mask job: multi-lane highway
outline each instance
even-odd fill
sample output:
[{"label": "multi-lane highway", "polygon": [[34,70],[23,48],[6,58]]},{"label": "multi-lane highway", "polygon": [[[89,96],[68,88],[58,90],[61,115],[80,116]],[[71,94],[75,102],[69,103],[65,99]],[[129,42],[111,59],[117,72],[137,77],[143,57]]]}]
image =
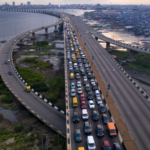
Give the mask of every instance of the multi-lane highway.
[{"label": "multi-lane highway", "polygon": [[[1,51],[0,56],[0,67],[1,75],[6,82],[7,84],[15,94],[16,95],[36,114],[41,118],[46,121],[57,130],[61,132],[65,137],[66,133],[66,128],[65,115],[62,114],[46,103],[37,96],[32,92],[28,93],[24,90],[24,86],[25,86],[14,71],[12,65],[10,61],[8,64],[4,64],[4,63],[7,59],[11,59],[11,55],[13,48],[12,44],[15,44],[19,38],[20,39],[21,39],[27,35],[32,33],[29,31],[26,32],[22,33],[17,36],[9,41],[8,42]],[[46,26],[46,28],[51,27],[58,24],[62,23],[62,22],[61,18],[57,23],[49,26]],[[34,32],[44,29],[41,27],[33,30],[31,31]],[[13,73],[13,75],[9,75],[8,72],[10,69]]]},{"label": "multi-lane highway", "polygon": [[97,68],[98,72],[102,78],[102,79],[106,86],[108,81],[109,82],[111,86],[110,94],[125,123],[135,142],[139,150],[140,149],[150,149],[149,139],[150,135],[150,114],[149,116],[150,107],[149,103],[145,99],[143,96],[135,87],[124,75],[121,71],[116,65],[108,56],[105,51],[99,43],[92,36],[88,31],[89,31],[89,26],[88,26],[79,19],[79,17],[75,17],[71,16],[71,18],[77,29],[79,34],[82,35],[81,39],[82,39],[85,44],[86,42],[86,49],[87,49],[90,56],[94,56],[94,64]]},{"label": "multi-lane highway", "polygon": [[[95,106],[95,108],[94,109],[90,109],[88,105],[88,101],[89,101],[87,97],[87,93],[85,89],[85,85],[83,83],[83,77],[85,76],[88,78],[86,71],[85,64],[86,63],[83,63],[82,55],[80,53],[80,57],[81,63],[79,63],[77,58],[77,67],[79,70],[79,74],[80,78],[78,79],[76,79],[76,77],[73,78],[75,79],[70,79],[69,60],[67,60],[67,70],[68,88],[69,107],[70,121],[70,132],[71,138],[70,136],[71,146],[71,150],[77,150],[79,146],[80,147],[85,147],[83,148],[87,149],[87,136],[88,136],[84,131],[84,122],[87,121],[91,124],[92,128],[92,133],[89,135],[93,135],[95,141],[96,147],[96,149],[101,149],[102,147],[102,142],[105,141],[109,141],[109,142],[112,147],[113,143],[119,143],[122,148],[121,142],[120,144],[118,136],[111,138],[107,130],[107,125],[105,124],[104,123],[102,119],[102,114],[100,114],[99,109],[99,103],[98,105],[95,96],[95,90],[92,89],[91,79],[88,79],[87,80],[87,84],[88,82],[90,86],[90,90],[92,93]],[[87,108],[88,113],[89,115],[89,119],[87,120],[83,120],[82,117],[82,110],[81,106],[80,95],[77,90],[78,88],[76,83],[80,81],[81,83],[81,88],[83,93],[85,97],[85,101]],[[71,95],[71,83],[74,83],[75,85],[75,91],[78,102],[78,107],[76,108],[73,107],[73,98]],[[96,126],[98,125],[102,125],[104,129],[104,137],[101,138],[97,136],[96,131]],[[79,142],[81,143],[75,141],[75,131],[76,129],[80,129],[82,137],[82,142]],[[97,110],[99,113],[99,119],[98,121],[94,121],[92,118],[92,116],[93,110]],[[80,122],[76,123],[73,122],[73,113],[76,112],[79,114]],[[82,63],[83,68],[85,71],[85,75],[81,75],[80,68],[79,64],[81,65]],[[68,53],[66,54],[67,56],[75,53],[76,52],[71,52],[71,49],[65,53]],[[75,72],[75,68],[73,66],[73,62],[72,65],[73,69],[74,77],[75,75],[76,76]],[[106,113],[109,118],[109,121],[112,122],[107,111]],[[70,45],[70,39],[67,43]],[[72,24],[68,24],[69,28],[71,25]],[[72,61],[73,59],[71,58],[70,60]],[[72,37],[71,40],[72,41],[73,41]],[[92,79],[94,79],[93,76]],[[70,32],[72,31],[71,29]],[[87,62],[88,64],[88,59]],[[66,36],[67,38],[67,35]]]}]

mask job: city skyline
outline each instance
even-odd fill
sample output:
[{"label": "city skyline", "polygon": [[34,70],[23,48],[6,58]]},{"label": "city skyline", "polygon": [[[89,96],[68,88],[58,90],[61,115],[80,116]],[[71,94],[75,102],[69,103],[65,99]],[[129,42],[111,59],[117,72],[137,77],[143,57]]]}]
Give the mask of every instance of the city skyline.
[{"label": "city skyline", "polygon": [[[79,0],[55,0],[55,2],[53,2],[49,0],[43,0],[45,1],[37,0],[30,0],[32,6],[33,5],[48,5],[50,3],[59,5],[64,4],[100,4],[98,3],[103,4],[111,4],[111,5],[115,4],[128,5],[128,4],[139,5],[143,4],[144,5],[150,5],[150,1],[148,0],[143,0],[141,3],[141,0],[131,1],[132,0],[127,0],[124,2],[125,1],[120,2],[120,0],[101,0],[103,1],[96,0],[92,1],[90,0],[82,1],[82,2]],[[12,2],[12,0],[6,0],[8,1],[2,0],[0,1],[0,5],[2,5],[6,3],[10,5],[12,5],[13,0]],[[20,5],[21,3],[26,4],[27,4],[27,0],[21,0],[23,1],[17,0],[14,1],[15,3],[15,5]]]}]

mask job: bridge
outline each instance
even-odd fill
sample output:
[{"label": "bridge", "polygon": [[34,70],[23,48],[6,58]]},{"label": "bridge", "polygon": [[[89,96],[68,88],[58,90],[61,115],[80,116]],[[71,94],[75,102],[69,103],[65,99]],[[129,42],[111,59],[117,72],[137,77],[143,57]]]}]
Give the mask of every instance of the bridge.
[{"label": "bridge", "polygon": [[[109,111],[112,115],[111,117],[115,123],[119,132],[119,138],[121,142],[125,145],[126,149],[137,149],[133,142],[137,145],[138,149],[150,149],[149,141],[150,133],[149,121],[150,119],[149,113],[150,107],[148,101],[149,101],[149,97],[136,83],[119,65],[102,47],[94,37],[93,39],[93,34],[97,38],[105,39],[107,43],[111,43],[116,42],[99,34],[96,34],[93,30],[77,17],[68,15],[70,19],[75,30],[83,50],[87,57],[89,64],[97,82],[100,90],[103,94],[103,100],[105,101]],[[68,146],[68,150],[73,149],[76,144],[74,141],[74,133],[75,125],[71,123],[72,121],[72,117],[71,100],[69,91],[70,81],[66,77],[66,101],[67,111],[66,115],[67,119],[66,121],[67,129],[66,134]],[[6,69],[3,64],[5,59],[7,59],[11,52],[8,50],[10,45],[7,42],[5,53],[3,49],[0,53],[4,55],[1,58],[1,64],[0,68],[2,76],[5,80],[6,85],[10,86],[14,88],[14,93],[19,93],[23,86],[23,84],[18,82],[18,78],[11,79],[6,75],[7,69],[12,69],[11,65]],[[37,96],[34,101],[34,105],[30,100],[26,100],[28,106],[32,106],[31,109],[35,110],[35,104],[35,103],[39,103],[38,106],[43,106],[44,110],[47,106],[47,112],[44,117],[47,115],[50,108],[42,102],[37,100]],[[44,13],[47,14],[51,11],[36,10],[16,10],[16,11]],[[108,81],[111,85],[110,95],[106,98],[106,88]],[[136,51],[141,49],[130,46],[128,48],[132,51]],[[66,14],[61,14],[57,12],[51,13],[61,17]],[[67,62],[65,59],[65,75],[67,75]],[[125,45],[122,43],[118,43],[123,47],[127,47],[129,45]],[[60,128],[60,123],[55,119],[57,123],[57,128]],[[54,117],[54,118],[59,116],[55,116],[58,112],[54,112]],[[15,81],[16,86],[14,86],[12,81]],[[80,122],[79,127],[84,126]],[[18,91],[15,87],[19,86]],[[14,39],[9,41],[13,43]],[[91,59],[94,55],[94,60]],[[23,99],[27,98],[24,95]],[[50,118],[48,122],[51,122]],[[33,93],[30,94],[35,96]],[[39,112],[39,108],[36,108],[37,109]],[[131,138],[130,133],[132,136]],[[84,145],[85,147],[85,140]]]}]

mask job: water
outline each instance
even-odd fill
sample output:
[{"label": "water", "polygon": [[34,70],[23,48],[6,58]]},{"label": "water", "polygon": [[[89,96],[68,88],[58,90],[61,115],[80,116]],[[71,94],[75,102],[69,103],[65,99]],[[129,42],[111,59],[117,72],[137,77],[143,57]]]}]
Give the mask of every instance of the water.
[{"label": "water", "polygon": [[[58,18],[56,17],[44,14],[36,13],[18,12],[10,12],[0,11],[0,41],[7,40],[8,40],[14,36],[22,32],[33,29],[39,27],[49,25],[54,23],[57,22]],[[73,14],[78,16],[83,15],[85,11],[92,11],[90,10],[86,10],[68,9],[67,10],[61,9],[51,9],[51,10]],[[48,29],[48,32],[50,32],[54,31],[54,27]],[[44,30],[40,31],[36,33],[44,33]],[[0,48],[3,44],[4,43],[0,43]]]}]

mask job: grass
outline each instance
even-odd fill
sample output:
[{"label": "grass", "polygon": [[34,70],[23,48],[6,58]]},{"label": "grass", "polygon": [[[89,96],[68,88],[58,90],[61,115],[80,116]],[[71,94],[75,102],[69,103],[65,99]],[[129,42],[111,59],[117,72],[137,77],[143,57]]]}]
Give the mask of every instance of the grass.
[{"label": "grass", "polygon": [[54,49],[56,48],[47,44],[49,43],[46,41],[38,41],[40,42],[36,42],[34,46],[33,46],[29,48],[34,49],[41,48],[41,47],[45,49],[43,50]]},{"label": "grass", "polygon": [[[150,55],[149,55],[142,53],[136,53],[135,56],[135,61],[131,62],[128,62],[124,64],[126,65],[125,69],[130,69],[135,70],[140,72],[144,72],[150,75]],[[125,60],[129,58],[129,52],[126,52],[113,50],[111,53],[112,55],[116,55],[119,60]]]},{"label": "grass", "polygon": [[90,26],[93,28],[102,28],[104,26]]},{"label": "grass", "polygon": [[26,52],[22,54],[25,55],[29,55],[35,52]]},{"label": "grass", "polygon": [[6,109],[10,109],[14,106],[12,104],[8,104],[5,108]]},{"label": "grass", "polygon": [[32,88],[38,92],[44,92],[48,91],[49,88],[48,87],[45,80],[42,75],[43,74],[38,73],[35,69],[31,68],[17,68],[18,71],[23,78]]},{"label": "grass", "polygon": [[46,62],[44,62],[42,61],[37,59],[36,57],[31,57],[33,58],[26,58],[20,61],[23,63],[29,64],[32,68],[37,68],[38,67],[43,70],[47,69],[48,68],[52,68],[53,66],[54,65]]},{"label": "grass", "polygon": [[6,97],[2,97],[1,100],[1,102],[8,103],[12,103],[13,102],[12,98],[11,98],[7,96]]},{"label": "grass", "polygon": [[37,53],[38,56],[42,56],[47,55],[52,56],[50,55],[55,55],[55,53],[45,53],[43,54]]},{"label": "grass", "polygon": [[52,77],[49,81],[48,83],[50,86],[48,93],[43,96],[49,101],[53,103],[56,103],[61,96],[61,93],[64,87],[64,77],[60,76],[56,77]]}]

